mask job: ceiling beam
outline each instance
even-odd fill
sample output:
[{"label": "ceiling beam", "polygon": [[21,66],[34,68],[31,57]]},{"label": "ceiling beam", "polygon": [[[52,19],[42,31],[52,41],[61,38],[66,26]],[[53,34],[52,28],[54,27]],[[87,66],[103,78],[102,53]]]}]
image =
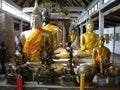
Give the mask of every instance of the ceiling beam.
[{"label": "ceiling beam", "polygon": [[69,6],[68,2],[67,4],[66,1],[62,0],[61,0],[62,2],[66,4],[66,6]]},{"label": "ceiling beam", "polygon": [[85,5],[87,7],[89,3],[88,4],[86,0],[82,0],[82,1]]},{"label": "ceiling beam", "polygon": [[68,6],[74,6],[70,0],[65,1],[67,0],[64,1],[70,5]]},{"label": "ceiling beam", "polygon": [[65,5],[65,2],[64,4],[62,0],[59,0],[59,2],[61,6]]},{"label": "ceiling beam", "polygon": [[115,14],[110,14],[109,17],[113,17],[109,19],[113,19],[113,18],[117,20],[118,21],[120,21],[120,16],[114,15]]},{"label": "ceiling beam", "polygon": [[29,6],[29,4],[28,0],[25,0],[24,5],[23,3],[22,7],[26,7],[28,4]]},{"label": "ceiling beam", "polygon": [[64,7],[69,11],[85,11],[85,8],[81,7]]},{"label": "ceiling beam", "polygon": [[69,6],[62,0],[59,1],[65,6]]},{"label": "ceiling beam", "polygon": [[77,19],[80,15],[81,14],[75,13],[71,13],[72,18],[73,17],[77,17]]},{"label": "ceiling beam", "polygon": [[17,1],[19,0],[15,0],[15,3],[19,2]]},{"label": "ceiling beam", "polygon": [[116,26],[116,23],[111,22],[107,20],[103,23],[106,25],[112,26]]},{"label": "ceiling beam", "polygon": [[80,7],[79,3],[76,2],[76,0],[71,1],[76,4],[76,5]]},{"label": "ceiling beam", "polygon": [[[104,18],[106,16],[119,10],[120,10],[120,4],[118,4],[118,5],[104,12],[103,13]],[[93,21],[95,21],[100,17],[98,16],[94,18]]]},{"label": "ceiling beam", "polygon": [[110,18],[105,18],[105,20],[112,22],[110,23],[115,23],[116,24],[120,23],[120,19],[115,19],[114,17],[112,18],[108,17]]},{"label": "ceiling beam", "polygon": [[[69,12],[76,11],[85,11],[85,9],[81,7],[62,7],[68,10]],[[33,7],[26,7],[22,9],[22,12],[32,12],[33,11]]]},{"label": "ceiling beam", "polygon": [[30,2],[30,7],[34,6],[35,1],[33,0]]},{"label": "ceiling beam", "polygon": [[81,3],[79,1],[75,0],[79,5],[81,7],[82,7]]},{"label": "ceiling beam", "polygon": [[23,7],[23,5],[26,1],[27,0],[22,0],[22,2],[20,4],[21,7]]},{"label": "ceiling beam", "polygon": [[88,0],[85,1],[89,4],[91,2]]},{"label": "ceiling beam", "polygon": [[27,13],[28,11],[28,13],[33,11],[34,7],[26,7],[22,9],[22,12]]},{"label": "ceiling beam", "polygon": [[87,7],[85,3],[84,4],[83,0],[81,0],[81,3],[82,7]]}]

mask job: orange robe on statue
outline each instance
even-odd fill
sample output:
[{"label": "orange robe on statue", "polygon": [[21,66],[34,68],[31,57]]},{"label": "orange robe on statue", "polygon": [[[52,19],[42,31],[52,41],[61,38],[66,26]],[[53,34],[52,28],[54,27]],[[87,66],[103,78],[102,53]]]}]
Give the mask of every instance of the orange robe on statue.
[{"label": "orange robe on statue", "polygon": [[43,41],[42,42],[43,36],[43,30],[40,28],[36,28],[38,29],[35,29],[33,33],[26,39],[25,44],[23,48],[23,52],[27,54],[27,57],[30,62],[39,61],[39,58],[37,57],[40,57],[40,53],[38,52],[40,52],[40,48],[41,44]]},{"label": "orange robe on statue", "polygon": [[95,63],[96,61],[97,65],[100,65],[100,60],[102,60],[102,62],[109,63],[110,61],[110,50],[108,48],[104,47],[102,47],[102,52],[97,54],[95,58]]}]

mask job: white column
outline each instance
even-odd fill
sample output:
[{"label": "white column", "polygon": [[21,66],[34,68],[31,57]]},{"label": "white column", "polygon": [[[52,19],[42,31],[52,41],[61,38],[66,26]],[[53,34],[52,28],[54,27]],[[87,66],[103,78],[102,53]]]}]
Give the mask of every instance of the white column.
[{"label": "white column", "polygon": [[83,34],[83,26],[81,24],[80,29],[80,35]]},{"label": "white column", "polygon": [[100,4],[99,9],[99,35],[103,35],[104,33],[104,17],[102,11],[101,13],[102,0],[99,0]]},{"label": "white column", "polygon": [[99,13],[99,35],[103,35],[104,33],[104,17],[102,12],[100,10]]},{"label": "white column", "polygon": [[20,30],[19,28],[20,32],[20,34],[23,30],[23,20],[21,20],[20,23]]}]

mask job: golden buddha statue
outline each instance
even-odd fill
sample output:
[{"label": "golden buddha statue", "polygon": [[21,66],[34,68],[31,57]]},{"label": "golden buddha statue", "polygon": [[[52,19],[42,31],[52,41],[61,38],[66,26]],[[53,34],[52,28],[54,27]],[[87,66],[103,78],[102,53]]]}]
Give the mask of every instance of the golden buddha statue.
[{"label": "golden buddha statue", "polygon": [[75,30],[73,30],[71,31],[70,40],[72,44],[76,38],[77,35],[76,34]]},{"label": "golden buddha statue", "polygon": [[69,54],[66,49],[65,49],[61,46],[62,44],[61,45],[60,35],[61,29],[57,26],[49,23],[42,28],[51,32],[53,36],[53,46],[54,54],[53,58],[57,58],[58,59],[62,58],[63,59],[64,58],[68,58],[69,56]]},{"label": "golden buddha statue", "polygon": [[53,43],[52,43],[53,41],[51,32],[48,31],[41,28],[42,26],[42,16],[40,12],[39,13],[39,9],[38,5],[37,0],[35,2],[35,4],[34,11],[32,12],[30,20],[32,22],[30,22],[32,29],[27,31],[22,32],[20,36],[21,43],[23,44],[23,52],[27,54],[28,61],[31,62],[36,62],[41,60],[47,57],[48,57],[48,54],[49,53],[51,53],[51,55],[49,55],[50,56],[52,57],[53,49]]},{"label": "golden buddha statue", "polygon": [[100,71],[102,73],[105,67],[106,68],[110,63],[110,54],[111,54],[110,50],[106,47],[104,45],[105,38],[104,40],[103,36],[100,36],[99,39],[99,43],[98,47],[94,48],[93,50],[92,61],[93,65],[97,67]]},{"label": "golden buddha statue", "polygon": [[98,45],[99,34],[98,36],[97,34],[93,32],[94,24],[92,20],[90,18],[89,20],[86,24],[86,33],[82,34],[80,38],[80,52],[79,50],[76,56],[81,57],[87,57],[91,56],[91,55],[93,48],[97,47]]},{"label": "golden buddha statue", "polygon": [[59,47],[61,46],[60,34],[61,30],[57,25],[54,25],[49,23],[42,28],[51,32],[53,36],[53,49],[55,50]]}]

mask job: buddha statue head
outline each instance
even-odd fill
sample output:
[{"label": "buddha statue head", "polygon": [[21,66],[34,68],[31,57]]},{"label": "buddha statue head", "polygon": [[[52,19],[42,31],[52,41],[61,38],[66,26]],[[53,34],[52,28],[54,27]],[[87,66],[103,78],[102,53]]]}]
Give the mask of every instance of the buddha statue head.
[{"label": "buddha statue head", "polygon": [[35,0],[35,4],[34,9],[31,15],[30,19],[30,23],[32,28],[38,28],[42,26],[42,16],[39,10],[39,6],[38,5],[37,0]]},{"label": "buddha statue head", "polygon": [[99,39],[99,45],[102,46],[104,45],[105,39],[102,34],[101,36],[100,34]]},{"label": "buddha statue head", "polygon": [[90,17],[86,24],[86,26],[85,26],[87,31],[93,31],[94,25],[93,21],[91,19]]}]

